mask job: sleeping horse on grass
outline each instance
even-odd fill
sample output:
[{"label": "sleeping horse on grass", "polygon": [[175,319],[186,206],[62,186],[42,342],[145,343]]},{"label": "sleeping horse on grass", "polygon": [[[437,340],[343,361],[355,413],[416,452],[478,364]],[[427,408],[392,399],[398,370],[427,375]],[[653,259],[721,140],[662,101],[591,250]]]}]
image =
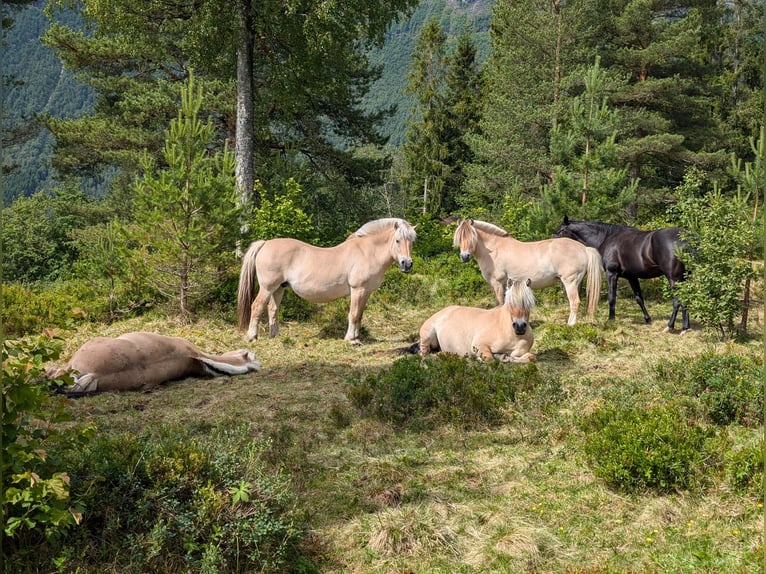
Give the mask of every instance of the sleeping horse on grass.
[{"label": "sleeping horse on grass", "polygon": [[217,355],[204,353],[189,341],[178,337],[169,337],[149,332],[130,332],[116,338],[98,337],[89,340],[77,350],[65,366],[48,372],[48,379],[54,379],[71,372],[74,378],[74,385],[63,390],[67,395],[74,396],[107,391],[149,391],[168,381],[190,377],[211,377],[239,375],[260,370],[261,365],[250,351],[241,349]]}]

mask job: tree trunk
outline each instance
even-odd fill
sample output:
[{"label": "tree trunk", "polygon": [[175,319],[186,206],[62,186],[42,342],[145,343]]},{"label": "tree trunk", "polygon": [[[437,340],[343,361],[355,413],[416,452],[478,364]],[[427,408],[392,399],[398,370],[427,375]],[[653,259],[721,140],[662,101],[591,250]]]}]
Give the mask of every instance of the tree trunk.
[{"label": "tree trunk", "polygon": [[253,197],[255,180],[254,173],[254,132],[253,121],[254,111],[253,88],[254,81],[253,74],[254,27],[252,7],[252,0],[237,0],[238,21],[237,26],[237,67],[236,90],[236,123],[235,148],[236,166],[235,170],[237,190],[241,205],[245,205],[258,199]]}]

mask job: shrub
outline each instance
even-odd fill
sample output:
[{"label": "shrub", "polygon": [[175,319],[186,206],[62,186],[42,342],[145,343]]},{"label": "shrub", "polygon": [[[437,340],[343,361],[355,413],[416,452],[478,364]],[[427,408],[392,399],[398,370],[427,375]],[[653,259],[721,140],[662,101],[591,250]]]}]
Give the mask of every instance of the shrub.
[{"label": "shrub", "polygon": [[164,571],[169,572],[289,572],[290,564],[300,559],[297,548],[302,535],[300,521],[286,476],[269,468],[261,457],[268,445],[253,440],[250,429],[245,425],[224,430],[216,429],[204,440],[192,435],[187,428],[165,428],[160,436],[124,434],[101,437],[88,449],[72,454],[72,488],[80,492],[85,510],[82,532],[66,541],[69,549],[80,549],[80,566],[87,571],[87,564],[110,565],[124,572]]},{"label": "shrub", "polygon": [[502,417],[504,408],[525,394],[533,391],[544,380],[535,365],[511,365],[495,361],[485,363],[451,354],[439,354],[426,357],[404,357],[394,362],[391,367],[378,373],[356,374],[349,378],[348,396],[353,405],[365,415],[408,427],[426,428],[445,423],[453,423],[468,427],[497,423]]},{"label": "shrub", "polygon": [[756,492],[761,492],[763,485],[764,459],[764,448],[763,437],[759,436],[757,440],[725,451],[724,458],[725,473],[729,481],[736,489],[752,489]]},{"label": "shrub", "polygon": [[616,409],[608,405],[599,409],[580,421],[580,427],[587,433],[584,450],[592,466],[595,475],[605,481],[610,487],[627,492],[641,491],[649,489],[665,492],[696,487],[702,475],[702,465],[706,458],[705,445],[710,433],[696,424],[691,424],[677,407],[657,407],[648,409],[634,408]]},{"label": "shrub", "polygon": [[[58,424],[70,421],[63,397],[53,398],[47,385],[40,382],[44,375],[43,363],[58,358],[61,346],[49,337],[42,336],[35,339],[17,341],[5,340],[2,346],[3,383],[2,406],[2,455],[0,459],[0,476],[2,480],[2,525],[4,537],[2,556],[10,571],[21,566],[30,555],[42,556],[47,554],[45,544],[63,536],[66,530],[81,520],[81,509],[70,500],[69,477],[59,455],[69,449],[77,450],[87,442],[93,430],[90,426],[63,428]],[[50,384],[66,384],[66,380],[61,379]]]},{"label": "shrub", "polygon": [[692,359],[687,358],[656,367],[657,376],[680,387],[680,391],[700,405],[703,417],[718,425],[727,425],[735,422],[750,427],[760,426],[763,422],[763,366],[761,360],[745,356],[708,352]]}]

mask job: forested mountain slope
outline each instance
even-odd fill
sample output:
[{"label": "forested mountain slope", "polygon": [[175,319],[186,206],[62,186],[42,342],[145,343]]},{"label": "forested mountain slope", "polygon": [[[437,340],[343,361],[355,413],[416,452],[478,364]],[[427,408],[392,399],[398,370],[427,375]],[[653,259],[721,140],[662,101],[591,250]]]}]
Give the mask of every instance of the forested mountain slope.
[{"label": "forested mountain slope", "polygon": [[[385,45],[372,53],[370,60],[373,65],[382,66],[382,77],[373,87],[366,99],[367,109],[384,109],[393,105],[397,106],[395,114],[381,127],[384,134],[390,136],[389,144],[399,146],[404,140],[407,120],[409,116],[413,101],[411,96],[405,93],[412,56],[416,46],[418,34],[423,25],[432,19],[436,19],[449,39],[454,40],[466,29],[473,30],[477,49],[477,59],[484,62],[490,51],[489,30],[493,0],[427,0],[420,3],[409,19],[392,24],[387,36]],[[452,47],[449,41],[448,50]]]},{"label": "forested mountain slope", "polygon": [[[54,53],[39,41],[50,22],[43,12],[44,2],[39,1],[14,14],[14,25],[4,31],[2,58],[3,80],[4,84],[3,97],[4,135],[21,133],[14,141],[6,142],[4,137],[3,166],[3,188],[4,206],[20,196],[28,196],[53,185],[50,163],[53,141],[49,132],[34,123],[35,115],[48,114],[59,117],[78,117],[91,107],[94,97],[92,90],[75,79],[72,74],[65,70]],[[64,21],[74,21],[76,14],[67,13],[56,16]]]}]

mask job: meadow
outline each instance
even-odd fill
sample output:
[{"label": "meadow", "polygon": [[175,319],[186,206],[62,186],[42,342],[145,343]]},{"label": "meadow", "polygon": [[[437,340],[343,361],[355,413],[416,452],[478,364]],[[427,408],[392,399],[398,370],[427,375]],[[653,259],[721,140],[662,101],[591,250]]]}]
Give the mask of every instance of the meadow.
[{"label": "meadow", "polygon": [[[454,271],[419,273],[417,260],[413,275],[389,270],[382,288],[373,294],[363,320],[363,346],[353,347],[343,341],[348,301],[311,306],[289,295],[284,299],[280,335],[245,345],[231,309],[202,314],[190,324],[156,312],[109,325],[85,324],[72,331],[58,332],[64,342],[62,361],[89,337],[143,329],[187,338],[205,351],[216,352],[249,346],[263,364],[262,372],[239,377],[171,382],[150,393],[102,394],[69,401],[76,420],[95,423],[99,435],[153,437],[175,432],[201,444],[223,430],[244,427],[253,441],[263,445],[257,455],[264,466],[282,476],[292,509],[300,519],[299,561],[280,565],[284,571],[336,573],[517,572],[760,572],[763,565],[763,451],[762,406],[727,396],[727,389],[742,388],[743,364],[763,371],[763,286],[756,287],[757,308],[751,310],[750,337],[724,343],[693,320],[690,333],[662,333],[671,308],[658,280],[644,282],[648,309],[655,321],[646,326],[625,282],[619,289],[616,321],[608,322],[604,288],[597,318],[567,328],[568,307],[560,286],[536,292],[539,302],[531,317],[538,360],[535,365],[495,364],[493,372],[532,381],[506,401],[487,404],[500,415],[487,419],[456,401],[440,412],[387,418],[359,399],[361,387],[377,385],[395,364],[406,386],[409,371],[437,369],[438,358],[427,361],[399,352],[414,341],[421,322],[447,303],[491,306],[491,292],[471,263]],[[696,369],[723,381],[723,396],[736,412],[725,420],[711,418],[713,410],[687,376]],[[670,447],[656,465],[631,470],[629,461],[649,454],[629,450],[654,448],[619,441],[644,432],[649,423]],[[82,572],[139,571],[147,567],[117,556],[90,567],[71,556]],[[660,413],[651,423],[639,417],[629,426],[613,425],[612,413]],[[154,562],[153,571],[191,571],[188,565]],[[651,473],[679,465],[680,473],[655,481]],[[697,442],[684,442],[677,429],[694,431]],[[445,364],[456,372],[474,359]],[[237,571],[254,571],[244,558]],[[743,363],[716,362],[733,356]]]}]

